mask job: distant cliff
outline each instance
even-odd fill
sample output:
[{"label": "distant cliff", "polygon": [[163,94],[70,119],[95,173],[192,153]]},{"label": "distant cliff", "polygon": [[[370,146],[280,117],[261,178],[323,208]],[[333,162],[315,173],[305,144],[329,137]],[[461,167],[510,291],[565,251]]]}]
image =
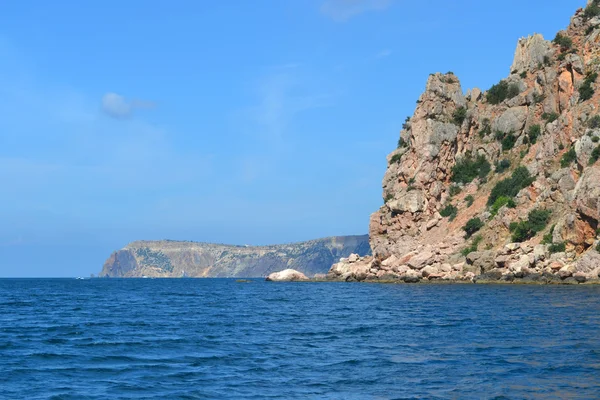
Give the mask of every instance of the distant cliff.
[{"label": "distant cliff", "polygon": [[274,272],[289,268],[300,271],[309,276],[319,273],[326,273],[331,265],[342,257],[347,257],[353,253],[364,255],[370,254],[369,240],[367,235],[361,236],[340,236],[289,244],[266,246],[238,246],[176,241],[140,241],[132,242],[122,249],[112,253],[106,261],[100,274],[101,277],[180,277],[184,275],[191,277],[262,277]]}]

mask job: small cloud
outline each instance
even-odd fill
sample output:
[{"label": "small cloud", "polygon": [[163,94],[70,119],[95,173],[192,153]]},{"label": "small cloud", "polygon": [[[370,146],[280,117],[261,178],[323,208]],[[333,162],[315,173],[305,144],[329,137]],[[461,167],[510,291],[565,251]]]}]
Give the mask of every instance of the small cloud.
[{"label": "small cloud", "polygon": [[334,20],[339,22],[346,21],[355,16],[370,11],[379,11],[388,8],[392,0],[326,0],[321,7],[321,12]]},{"label": "small cloud", "polygon": [[102,110],[110,117],[118,119],[125,119],[131,117],[135,109],[145,109],[154,108],[155,104],[152,102],[141,100],[133,100],[129,101],[124,97],[116,93],[109,92],[102,97]]},{"label": "small cloud", "polygon": [[376,58],[384,58],[390,56],[392,53],[393,52],[389,49],[385,49],[376,54]]}]

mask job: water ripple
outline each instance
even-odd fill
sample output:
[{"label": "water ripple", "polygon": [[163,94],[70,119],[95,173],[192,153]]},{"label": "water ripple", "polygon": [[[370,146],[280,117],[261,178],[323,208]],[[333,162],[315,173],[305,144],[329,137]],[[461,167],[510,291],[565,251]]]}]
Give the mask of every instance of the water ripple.
[{"label": "water ripple", "polygon": [[136,280],[0,280],[0,398],[57,399],[194,399],[215,398],[266,399],[312,398],[321,399],[429,399],[600,398],[600,287],[370,285],[326,283],[275,284],[254,280],[252,285],[239,285],[233,280],[222,279]]}]

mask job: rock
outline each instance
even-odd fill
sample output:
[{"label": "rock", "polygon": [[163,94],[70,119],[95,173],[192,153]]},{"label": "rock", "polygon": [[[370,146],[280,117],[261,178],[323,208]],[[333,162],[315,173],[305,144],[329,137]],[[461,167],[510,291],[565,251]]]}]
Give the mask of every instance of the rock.
[{"label": "rock", "polygon": [[412,270],[408,270],[402,277],[402,280],[407,283],[416,283],[420,281],[420,274],[416,271]]},{"label": "rock", "polygon": [[572,265],[568,265],[563,267],[559,270],[557,274],[560,278],[564,280],[565,279],[572,276],[573,274],[577,272],[576,266]]},{"label": "rock", "polygon": [[352,253],[348,258],[348,262],[350,263],[354,263],[358,261],[359,261],[360,257],[358,254]]},{"label": "rock", "polygon": [[506,134],[511,133],[517,133],[521,132],[525,124],[527,116],[527,107],[515,107],[508,109],[495,120],[492,124],[492,131],[494,132],[499,131]]},{"label": "rock", "polygon": [[551,43],[545,40],[541,34],[535,34],[535,35],[519,39],[513,62],[511,67],[511,71],[530,71],[532,72],[537,69],[539,65],[545,63],[545,57],[551,53]]},{"label": "rock", "polygon": [[495,252],[487,250],[489,251],[483,251],[473,252],[467,255],[467,263],[475,268],[463,267],[464,270],[472,272],[476,275],[483,272],[486,272],[496,267],[495,258]]},{"label": "rock", "polygon": [[506,255],[500,255],[496,257],[494,261],[500,267],[505,267],[507,263],[510,259],[510,257]]},{"label": "rock", "polygon": [[266,279],[268,281],[280,282],[287,281],[305,281],[309,280],[304,274],[298,271],[291,269],[287,269],[282,271],[273,273],[269,275]]},{"label": "rock", "polygon": [[583,283],[587,281],[587,275],[582,272],[575,272],[577,273],[573,274],[573,278],[579,283]]},{"label": "rock", "polygon": [[407,265],[414,269],[421,269],[427,265],[433,263],[435,258],[435,254],[430,251],[425,250],[412,257],[407,263]]},{"label": "rock", "polygon": [[587,252],[577,261],[576,266],[577,271],[586,274],[590,274],[595,271],[600,267],[600,253],[593,250]]},{"label": "rock", "polygon": [[425,266],[421,271],[422,276],[426,278],[431,276],[432,275],[439,275],[440,271],[436,268],[432,266]]},{"label": "rock", "polygon": [[600,167],[593,166],[586,169],[577,185],[575,192],[575,201],[577,206],[577,210],[582,214],[597,221],[600,219]]},{"label": "rock", "polygon": [[397,213],[401,213],[408,212],[415,213],[424,210],[426,205],[426,199],[422,191],[418,190],[411,190],[413,191],[403,192],[399,194],[397,199],[390,201],[387,205],[392,212]]},{"label": "rock", "polygon": [[485,280],[494,281],[500,280],[503,276],[504,270],[496,268],[493,269],[483,274],[478,277],[478,280],[487,281]]},{"label": "rock", "polygon": [[547,254],[547,250],[545,245],[536,245],[534,248],[533,253],[534,259],[537,264],[541,261],[545,260]]},{"label": "rock", "polygon": [[508,244],[507,244],[503,247],[510,253],[511,253],[515,251],[520,248],[521,243],[510,243]]}]

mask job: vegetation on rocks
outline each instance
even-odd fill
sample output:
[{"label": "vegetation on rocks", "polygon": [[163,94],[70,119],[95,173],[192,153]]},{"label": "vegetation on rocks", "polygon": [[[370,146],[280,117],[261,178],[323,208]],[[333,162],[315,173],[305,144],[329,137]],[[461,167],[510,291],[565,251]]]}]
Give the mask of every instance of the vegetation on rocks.
[{"label": "vegetation on rocks", "polygon": [[467,208],[471,207],[473,205],[474,201],[474,197],[471,195],[469,195],[465,197],[465,201],[467,204]]},{"label": "vegetation on rocks", "polygon": [[566,36],[559,32],[555,37],[553,41],[556,45],[560,46],[561,50],[561,51],[565,52],[571,49],[573,44],[573,43],[572,39]]},{"label": "vegetation on rocks", "polygon": [[461,251],[461,254],[466,257],[469,254],[478,250],[478,247],[483,238],[481,235],[478,235],[473,238],[471,245],[465,248]]},{"label": "vegetation on rocks", "polygon": [[449,217],[449,220],[452,221],[456,218],[458,211],[458,210],[454,205],[450,204],[449,204],[440,211],[440,215],[443,217]]},{"label": "vegetation on rocks", "polygon": [[588,20],[600,15],[600,0],[594,0],[588,4],[584,11],[584,17],[587,21]]},{"label": "vegetation on rocks", "polygon": [[461,126],[466,118],[467,116],[467,109],[464,107],[458,107],[454,112],[452,116],[453,121],[456,125]]},{"label": "vegetation on rocks", "polygon": [[502,196],[498,198],[497,198],[493,205],[491,207],[490,211],[492,215],[493,216],[497,215],[498,211],[505,205],[510,208],[515,208],[516,204],[512,198],[506,196]]},{"label": "vegetation on rocks", "polygon": [[589,128],[594,129],[600,128],[600,115],[595,115],[588,120],[588,124],[587,124]]},{"label": "vegetation on rocks", "polygon": [[488,91],[486,95],[487,101],[491,104],[496,105],[502,103],[504,100],[512,98],[518,95],[520,91],[518,84],[510,84],[504,80],[502,80],[497,84],[493,85]]},{"label": "vegetation on rocks", "polygon": [[463,229],[466,233],[466,237],[468,238],[481,229],[484,225],[480,218],[476,217],[471,219],[467,222],[463,228]]},{"label": "vegetation on rocks", "polygon": [[592,86],[592,84],[596,81],[598,77],[598,73],[592,72],[587,74],[585,79],[579,89],[580,101],[586,101],[592,98],[595,92]]},{"label": "vegetation on rocks", "polygon": [[479,155],[473,159],[472,153],[467,153],[466,156],[459,160],[452,168],[452,182],[467,184],[471,182],[477,177],[484,179],[488,175],[491,170],[491,165],[483,155]]},{"label": "vegetation on rocks", "polygon": [[574,147],[571,147],[562,157],[560,163],[562,168],[565,168],[569,166],[577,159],[577,155]]},{"label": "vegetation on rocks", "polygon": [[563,242],[559,242],[561,243],[554,243],[550,244],[549,248],[549,252],[553,254],[554,253],[566,252],[566,244]]},{"label": "vegetation on rocks", "polygon": [[449,193],[450,197],[452,197],[461,193],[462,189],[461,190],[460,186],[456,185],[452,184],[449,189]]},{"label": "vegetation on rocks", "polygon": [[502,159],[502,160],[496,162],[495,165],[495,172],[500,174],[504,172],[509,169],[511,165],[510,160],[506,159]]},{"label": "vegetation on rocks", "polygon": [[392,156],[389,163],[390,165],[395,163],[399,163],[401,161],[402,157],[402,155],[400,154],[396,154]]},{"label": "vegetation on rocks", "polygon": [[549,113],[543,113],[542,115],[542,119],[548,123],[551,123],[557,120],[559,116],[557,113],[553,112]]},{"label": "vegetation on rocks", "polygon": [[492,206],[499,197],[505,196],[512,199],[523,189],[531,185],[535,179],[531,175],[526,167],[520,166],[512,173],[511,177],[502,180],[497,183],[492,190],[488,198],[487,205]]},{"label": "vegetation on rocks", "polygon": [[527,220],[516,223],[511,225],[512,237],[512,242],[522,242],[532,238],[546,227],[550,219],[551,211],[547,210],[535,209],[529,212]]},{"label": "vegetation on rocks", "polygon": [[533,125],[529,127],[528,134],[527,138],[528,136],[529,143],[534,144],[536,144],[537,140],[537,139],[541,133],[541,129],[540,125]]},{"label": "vegetation on rocks", "polygon": [[589,164],[592,165],[599,159],[600,159],[600,146],[597,146],[592,152],[590,157]]}]

